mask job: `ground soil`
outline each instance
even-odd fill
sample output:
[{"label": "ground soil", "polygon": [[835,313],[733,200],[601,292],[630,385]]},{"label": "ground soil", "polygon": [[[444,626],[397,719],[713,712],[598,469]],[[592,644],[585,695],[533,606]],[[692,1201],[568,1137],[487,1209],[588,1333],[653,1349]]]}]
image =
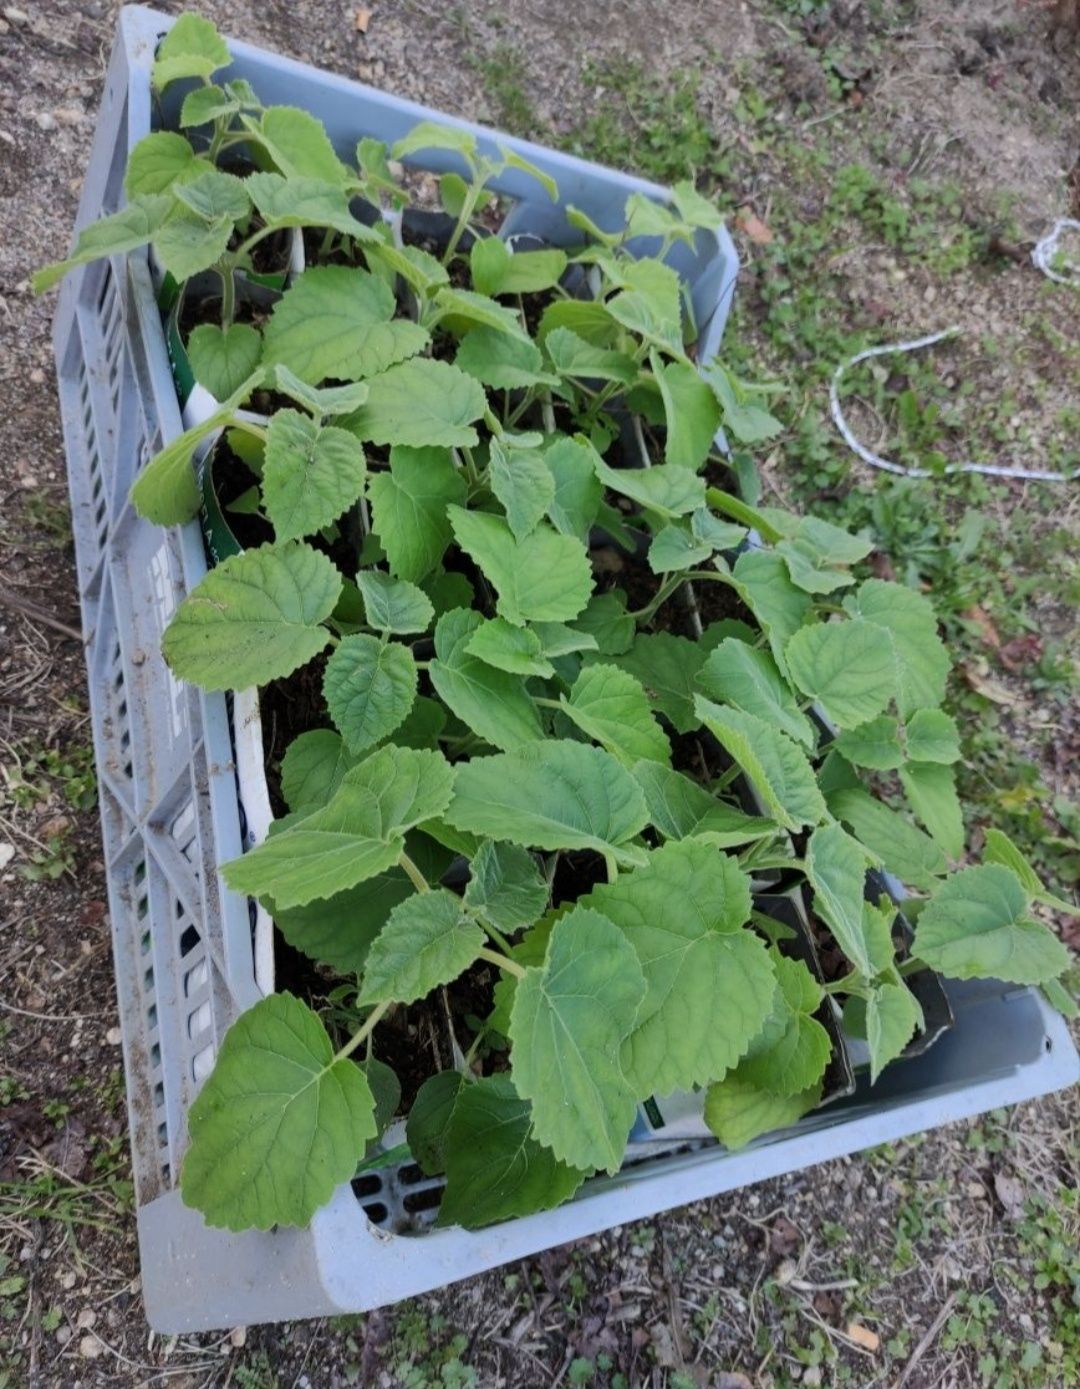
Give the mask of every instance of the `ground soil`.
[{"label": "ground soil", "polygon": [[[126,1125],[104,879],[95,812],[70,806],[57,782],[26,806],[0,782],[0,1385],[275,1389],[578,1384],[773,1389],[789,1386],[1070,1386],[1080,1374],[1070,1280],[1076,1280],[1077,1109],[1074,1096],[1055,1097],[628,1226],[367,1317],[173,1338],[150,1333],[142,1313],[134,1221],[126,1179]],[[467,7],[383,0],[367,12],[343,0],[204,0],[199,7],[227,32],[474,119],[495,119],[499,113],[479,59],[509,48],[522,55],[525,94],[548,135],[566,134],[608,99],[583,73],[585,61],[631,60],[658,74],[697,69],[703,106],[720,142],[730,137],[728,115],[750,89],[798,121],[857,122],[867,159],[889,176],[888,149],[900,144],[977,195],[1013,194],[1021,237],[1032,239],[1068,209],[1069,172],[1076,164],[1080,60],[1068,25],[1053,34],[1046,8],[1003,0],[924,0],[906,5],[870,80],[858,67],[882,18],[879,4],[594,0],[573,9],[539,0],[477,0]],[[0,762],[6,775],[29,747],[74,751],[89,743],[74,561],[64,527],[65,473],[49,332],[53,301],[32,299],[26,277],[37,264],[66,252],[116,16],[113,0],[26,0],[0,8],[0,546]],[[851,290],[885,326],[946,322],[957,312],[989,339],[1010,329],[1049,293],[1021,256],[995,281],[899,279],[884,247],[852,263]],[[768,222],[771,171],[746,142],[735,150],[745,200]],[[1000,672],[1018,740],[1040,721],[1038,692]],[[1067,384],[1076,347],[1074,299],[1056,349],[1040,361],[1040,374]],[[67,854],[54,881],[27,878],[35,858]],[[1065,756],[1045,771],[1059,790],[1075,775]],[[739,293],[754,303],[754,244],[741,240],[750,273]],[[1018,416],[1037,417],[1047,402],[1034,392],[1018,401]],[[830,80],[861,96],[838,107]],[[821,59],[841,48],[839,79]],[[1077,728],[1059,711],[1065,747]],[[1051,604],[1047,624],[1068,622]]]}]

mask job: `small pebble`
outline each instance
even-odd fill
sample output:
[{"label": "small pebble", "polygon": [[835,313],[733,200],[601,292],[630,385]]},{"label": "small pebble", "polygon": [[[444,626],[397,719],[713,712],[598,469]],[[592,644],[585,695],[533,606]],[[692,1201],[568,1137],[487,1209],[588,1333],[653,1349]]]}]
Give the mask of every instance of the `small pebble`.
[{"label": "small pebble", "polygon": [[78,1315],[76,1325],[78,1330],[88,1330],[93,1327],[97,1319],[97,1315],[94,1309],[88,1307],[82,1309]]},{"label": "small pebble", "polygon": [[106,1034],[106,1041],[109,1046],[117,1046],[121,1044],[122,1040],[122,1033],[119,1027],[116,1026],[109,1028]]},{"label": "small pebble", "polygon": [[94,1335],[87,1335],[80,1339],[78,1348],[81,1356],[87,1359],[95,1359],[100,1357],[103,1349],[102,1343]]},{"label": "small pebble", "polygon": [[55,129],[57,124],[55,117],[51,113],[43,112],[36,117],[37,125],[44,131],[50,131]]},{"label": "small pebble", "polygon": [[13,6],[6,6],[3,11],[4,18],[10,23],[16,25],[21,25],[29,23],[29,16],[23,11]]}]

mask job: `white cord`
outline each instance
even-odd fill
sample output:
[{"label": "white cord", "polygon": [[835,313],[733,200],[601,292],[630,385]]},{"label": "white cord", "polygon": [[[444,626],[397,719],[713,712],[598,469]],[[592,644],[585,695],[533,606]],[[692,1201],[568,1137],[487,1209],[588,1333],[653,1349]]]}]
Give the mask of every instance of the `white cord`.
[{"label": "white cord", "polygon": [[1037,243],[1032,252],[1031,258],[1034,265],[1045,275],[1053,281],[1080,287],[1080,267],[1074,262],[1067,265],[1063,273],[1053,268],[1051,262],[1058,252],[1060,238],[1063,232],[1068,231],[1080,232],[1080,220],[1069,218],[1060,218],[1055,223],[1050,232]]},{"label": "white cord", "polygon": [[[873,452],[858,441],[847,423],[840,406],[839,385],[845,373],[860,362],[877,356],[917,350],[937,343],[963,331],[961,327],[953,326],[943,331],[913,340],[883,345],[867,349],[840,364],[833,374],[830,389],[830,407],[833,421],[850,449],[865,463],[894,474],[916,478],[926,478],[939,475],[934,470],[905,466],[888,460]],[[967,462],[947,465],[942,471],[947,474],[976,473],[1005,478],[1055,482],[1071,481],[1080,475],[1080,470],[1072,473],[1052,472]]]}]

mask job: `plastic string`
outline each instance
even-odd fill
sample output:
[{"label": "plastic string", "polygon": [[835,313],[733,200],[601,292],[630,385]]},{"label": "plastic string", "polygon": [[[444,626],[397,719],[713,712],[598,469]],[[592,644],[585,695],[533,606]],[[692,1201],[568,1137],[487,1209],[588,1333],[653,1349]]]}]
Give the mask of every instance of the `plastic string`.
[{"label": "plastic string", "polygon": [[[839,385],[846,372],[861,362],[882,355],[919,350],[961,333],[964,329],[954,326],[942,331],[916,339],[869,348],[841,363],[834,372],[830,387],[830,409],[834,423],[850,449],[864,462],[871,466],[894,474],[915,478],[927,478],[940,475],[937,470],[907,466],[885,459],[866,447],[857,439],[846,421],[840,404]],[[1064,482],[1080,477],[1080,469],[1070,473],[1055,472],[1017,467],[965,462],[947,465],[942,471],[947,474],[974,473],[1004,478],[1050,482]],[[1042,246],[1049,241],[1049,237],[1038,244]],[[1070,219],[1061,219],[1066,225]]]},{"label": "plastic string", "polygon": [[1058,252],[1060,239],[1063,232],[1070,231],[1080,232],[1080,221],[1072,218],[1059,218],[1054,224],[1049,233],[1036,244],[1031,255],[1032,262],[1044,275],[1056,282],[1080,287],[1080,266],[1074,263],[1068,264],[1063,271],[1054,268],[1051,263]]}]

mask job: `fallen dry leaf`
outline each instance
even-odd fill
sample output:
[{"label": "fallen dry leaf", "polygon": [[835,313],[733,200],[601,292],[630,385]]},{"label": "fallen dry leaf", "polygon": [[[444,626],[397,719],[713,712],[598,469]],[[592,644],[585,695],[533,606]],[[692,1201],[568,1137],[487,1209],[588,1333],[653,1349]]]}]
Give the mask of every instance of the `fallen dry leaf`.
[{"label": "fallen dry leaf", "polygon": [[847,1323],[846,1332],[847,1338],[872,1353],[876,1353],[880,1347],[880,1337],[871,1329],[855,1321]]},{"label": "fallen dry leaf", "polygon": [[751,241],[759,245],[766,245],[772,243],[774,235],[771,229],[748,207],[742,207],[735,216],[735,224],[737,228],[744,232]]},{"label": "fallen dry leaf", "polygon": [[366,34],[372,17],[372,11],[368,8],[358,8],[355,12],[354,24],[356,31],[362,34]]},{"label": "fallen dry leaf", "polygon": [[1030,633],[1015,637],[1000,647],[998,657],[1002,665],[1009,671],[1015,673],[1039,661],[1043,653],[1043,644],[1038,634]]},{"label": "fallen dry leaf", "polygon": [[960,672],[970,687],[978,693],[998,704],[1008,706],[1016,704],[1018,699],[1010,689],[970,663],[959,663]]},{"label": "fallen dry leaf", "polygon": [[994,1189],[1008,1219],[1015,1221],[1023,1217],[1026,1192],[1024,1184],[1011,1174],[998,1172],[994,1176]]},{"label": "fallen dry leaf", "polygon": [[999,636],[991,619],[982,606],[977,604],[961,613],[963,619],[974,624],[979,630],[985,642],[996,650],[1001,645]]},{"label": "fallen dry leaf", "polygon": [[769,1229],[769,1244],[772,1252],[784,1259],[797,1250],[801,1242],[801,1234],[798,1228],[788,1219],[780,1214]]}]

